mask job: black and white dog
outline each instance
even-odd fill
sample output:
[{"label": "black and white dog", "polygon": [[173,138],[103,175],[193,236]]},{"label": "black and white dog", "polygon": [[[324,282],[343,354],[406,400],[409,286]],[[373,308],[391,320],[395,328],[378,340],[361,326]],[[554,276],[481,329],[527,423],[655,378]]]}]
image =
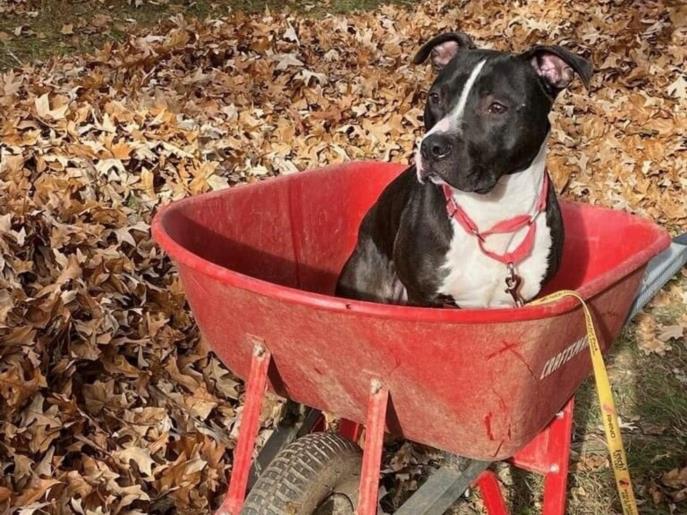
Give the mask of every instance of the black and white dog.
[{"label": "black and white dog", "polygon": [[520,55],[476,48],[470,37],[461,32],[443,33],[423,45],[413,60],[419,65],[429,57],[439,73],[429,92],[423,118],[427,130],[415,155],[415,163],[389,184],[366,215],[360,227],[357,245],[342,271],[336,290],[339,296],[363,300],[420,306],[501,307],[518,305],[535,297],[560,266],[564,235],[560,210],[545,165],[546,145],[550,127],[548,116],[556,96],[577,74],[588,88],[592,70],[590,62],[559,46],[536,46]]}]

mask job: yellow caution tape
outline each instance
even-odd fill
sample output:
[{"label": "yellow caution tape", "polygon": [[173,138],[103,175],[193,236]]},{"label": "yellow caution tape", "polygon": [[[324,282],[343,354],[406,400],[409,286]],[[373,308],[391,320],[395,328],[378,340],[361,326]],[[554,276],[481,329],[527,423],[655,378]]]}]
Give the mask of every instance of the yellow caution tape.
[{"label": "yellow caution tape", "polygon": [[584,311],[586,328],[598,397],[602,415],[606,439],[610,455],[618,492],[624,515],[639,515],[632,486],[628,464],[621,436],[617,413],[607,373],[590,311],[584,299],[576,292],[572,290],[562,290],[531,302],[529,305],[537,305],[556,301],[566,297],[573,297],[580,301]]}]

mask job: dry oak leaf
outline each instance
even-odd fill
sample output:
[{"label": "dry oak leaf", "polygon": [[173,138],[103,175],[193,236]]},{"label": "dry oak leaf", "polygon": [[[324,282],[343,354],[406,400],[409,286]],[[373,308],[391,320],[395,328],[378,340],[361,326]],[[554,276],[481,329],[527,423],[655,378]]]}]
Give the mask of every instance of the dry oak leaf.
[{"label": "dry oak leaf", "polygon": [[646,313],[643,313],[638,316],[637,329],[636,333],[637,337],[637,342],[639,347],[643,353],[648,354],[654,353],[662,356],[669,350],[671,349],[670,345],[663,341],[657,337],[657,324],[654,318],[650,315]]},{"label": "dry oak leaf", "polygon": [[682,468],[675,468],[666,473],[663,474],[661,479],[662,483],[671,488],[679,489],[687,487],[687,466]]},{"label": "dry oak leaf", "polygon": [[129,460],[133,460],[137,465],[139,470],[147,477],[151,478],[153,477],[152,466],[157,463],[152,458],[149,450],[137,447],[130,447],[126,449],[114,452],[113,454],[119,461],[128,466]]},{"label": "dry oak leaf", "polygon": [[661,481],[664,485],[676,491],[667,492],[668,494],[674,502],[681,502],[687,499],[687,466],[680,469],[676,468],[662,475]]},{"label": "dry oak leaf", "polygon": [[68,104],[62,105],[54,109],[50,109],[49,93],[45,93],[45,94],[35,99],[35,105],[36,111],[39,117],[44,119],[56,121],[59,120],[64,119],[68,108]]},{"label": "dry oak leaf", "polygon": [[687,99],[687,81],[683,75],[680,75],[674,82],[669,85],[667,89],[667,93],[672,96],[683,100]]},{"label": "dry oak leaf", "polygon": [[684,336],[685,326],[677,324],[673,325],[659,326],[660,331],[657,337],[663,342],[665,342],[671,339],[680,339]]}]

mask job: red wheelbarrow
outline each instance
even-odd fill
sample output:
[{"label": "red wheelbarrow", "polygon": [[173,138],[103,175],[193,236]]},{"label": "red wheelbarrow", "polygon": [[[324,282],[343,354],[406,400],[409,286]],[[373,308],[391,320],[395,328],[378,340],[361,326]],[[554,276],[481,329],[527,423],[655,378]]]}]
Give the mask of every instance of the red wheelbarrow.
[{"label": "red wheelbarrow", "polygon": [[[234,373],[246,380],[246,397],[227,498],[218,513],[323,513],[330,509],[368,514],[376,513],[381,454],[385,432],[471,459],[468,473],[476,477],[489,513],[507,513],[494,473],[484,470],[489,462],[508,459],[516,466],[545,475],[544,513],[564,513],[573,395],[591,368],[581,307],[572,299],[514,309],[432,309],[367,303],[332,297],[339,270],[355,244],[359,222],[381,191],[403,168],[398,164],[354,163],[342,166],[296,174],[185,199],[160,210],[153,223],[154,237],[176,263],[194,316],[209,345]],[[561,270],[543,294],[565,288],[579,291],[593,311],[602,348],[607,349],[625,323],[648,261],[670,244],[669,235],[655,225],[625,213],[587,205],[562,202],[566,239]],[[323,432],[295,440],[274,456],[259,457],[250,474],[261,403],[266,387],[294,402],[342,418],[338,435]],[[436,489],[430,502],[415,494],[400,513],[442,513],[456,497],[446,493],[468,485],[460,471],[426,481]],[[300,430],[281,439],[284,444],[317,425],[310,410]],[[364,452],[354,442],[364,426]],[[244,507],[244,498],[249,481],[255,482]]]}]

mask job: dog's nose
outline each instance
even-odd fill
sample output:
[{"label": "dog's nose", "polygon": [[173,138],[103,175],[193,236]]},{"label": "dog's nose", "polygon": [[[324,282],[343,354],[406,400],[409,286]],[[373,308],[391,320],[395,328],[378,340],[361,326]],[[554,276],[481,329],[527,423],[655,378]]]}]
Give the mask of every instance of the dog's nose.
[{"label": "dog's nose", "polygon": [[446,158],[452,152],[452,145],[450,140],[447,136],[439,134],[432,134],[422,140],[421,149],[420,147],[422,158],[429,159],[436,161]]}]

